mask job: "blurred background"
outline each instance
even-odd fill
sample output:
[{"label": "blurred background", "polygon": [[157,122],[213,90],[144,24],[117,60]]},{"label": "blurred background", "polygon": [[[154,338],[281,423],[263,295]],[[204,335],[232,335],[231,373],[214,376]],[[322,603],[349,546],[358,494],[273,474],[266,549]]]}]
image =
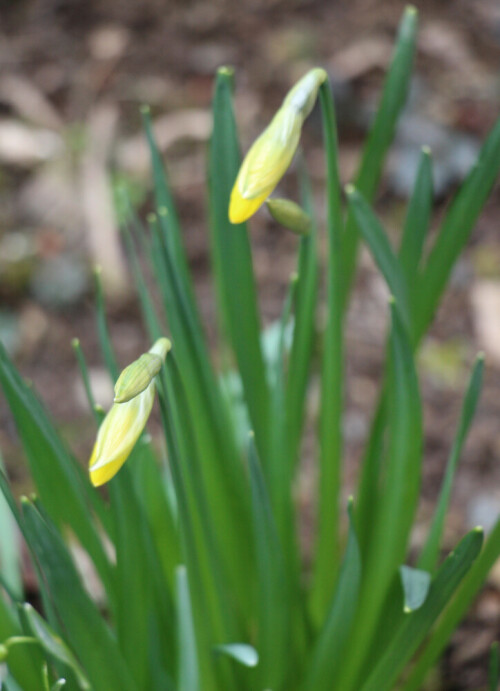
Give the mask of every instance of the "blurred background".
[{"label": "blurred background", "polygon": [[[102,265],[114,343],[122,366],[148,347],[118,230],[121,211],[116,192],[124,185],[142,217],[151,209],[148,157],[141,129],[139,106],[151,105],[157,137],[165,156],[178,205],[197,291],[210,338],[214,339],[214,314],[209,262],[205,196],[205,157],[211,125],[210,104],[215,69],[228,63],[236,68],[235,107],[244,151],[267,123],[291,84],[314,64],[324,66],[330,74],[338,113],[342,180],[348,182],[356,170],[360,147],[369,126],[404,5],[400,0],[351,0],[347,3],[321,0],[177,0],[3,0],[0,11],[0,338],[57,419],[72,449],[85,462],[91,447],[93,431],[70,342],[78,336],[89,361],[97,401],[106,406],[111,402],[111,388],[97,350],[91,267]],[[422,532],[434,505],[471,364],[478,349],[486,351],[487,367],[481,404],[459,471],[449,526],[450,545],[467,526],[491,526],[500,510],[500,191],[497,185],[453,277],[441,310],[419,355],[426,414],[426,460],[421,509]],[[421,20],[416,67],[408,104],[389,159],[376,208],[394,240],[399,235],[421,145],[429,145],[433,151],[436,198],[435,225],[500,112],[500,5],[497,0],[429,0],[417,3]],[[388,291],[364,249],[348,320],[347,347],[348,365],[346,434],[347,488],[351,487],[376,396],[384,348]],[[481,681],[489,643],[500,636],[500,565],[468,620],[455,637],[445,663],[451,689],[471,689]],[[270,325],[280,312],[287,281],[295,266],[297,239],[276,226],[262,210],[250,224],[264,325]],[[304,153],[314,185],[319,221],[324,216],[320,115],[313,113],[304,131]],[[12,422],[2,399],[0,403],[0,448],[19,491],[30,488]],[[314,477],[307,465],[297,491],[307,517]],[[282,184],[283,193],[297,196],[293,171]],[[314,423],[318,397],[313,386],[310,415]]]}]

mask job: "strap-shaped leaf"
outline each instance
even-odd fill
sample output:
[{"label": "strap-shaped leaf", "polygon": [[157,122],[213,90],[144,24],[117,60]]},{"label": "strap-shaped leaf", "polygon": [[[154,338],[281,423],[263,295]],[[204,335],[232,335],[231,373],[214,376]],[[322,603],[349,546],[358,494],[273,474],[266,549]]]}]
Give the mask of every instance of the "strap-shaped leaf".
[{"label": "strap-shaped leaf", "polygon": [[125,691],[136,691],[137,687],[133,681],[126,662],[119,652],[115,639],[95,605],[85,591],[68,551],[54,525],[48,522],[48,517],[44,518],[30,501],[23,500],[23,518],[29,545],[39,563],[57,614],[65,631],[66,640],[72,651],[78,658],[93,688],[97,691],[108,691],[116,688]]},{"label": "strap-shaped leaf", "polygon": [[[387,151],[393,140],[398,120],[406,101],[414,59],[418,21],[418,14],[416,8],[411,6],[406,8],[399,27],[398,36],[391,64],[386,77],[380,103],[368,138],[364,148],[359,171],[355,179],[356,186],[368,201],[372,201],[378,185]],[[357,222],[353,214],[349,213],[347,218],[342,251],[343,281],[343,293],[344,305],[347,301],[355,270],[358,241],[358,231]]]},{"label": "strap-shaped leaf", "polygon": [[77,660],[71,651],[64,642],[50,627],[32,606],[27,602],[22,608],[24,616],[33,635],[37,639],[44,650],[52,657],[68,666],[75,675],[80,689],[87,691],[91,690],[90,684]]},{"label": "strap-shaped leaf", "polygon": [[357,615],[338,687],[344,689],[358,689],[363,669],[363,662],[370,653],[371,642],[374,637],[387,595],[400,564],[405,561],[409,533],[413,522],[419,493],[421,468],[422,430],[422,416],[418,385],[412,352],[407,331],[395,304],[391,300],[390,366],[387,401],[389,408],[389,436],[386,462],[384,466],[384,482],[380,490],[380,500],[376,502],[376,510],[371,519],[374,523],[373,535],[366,558],[365,575]]},{"label": "strap-shaped leaf", "polygon": [[421,153],[416,179],[406,216],[399,254],[401,264],[405,273],[411,296],[416,289],[416,278],[429,225],[432,210],[433,196],[432,159],[429,147],[423,147]]},{"label": "strap-shaped leaf", "polygon": [[293,667],[293,660],[290,653],[289,587],[282,550],[279,540],[265,483],[252,435],[250,436],[249,447],[249,467],[252,501],[254,538],[258,573],[258,625],[257,646],[260,652],[260,661],[258,669],[261,688],[282,688]]},{"label": "strap-shaped leaf", "polygon": [[[12,413],[25,451],[30,465],[30,469],[38,491],[52,518],[58,525],[69,524],[91,557],[105,585],[109,585],[110,573],[110,566],[89,510],[90,483],[84,480],[74,460],[65,447],[32,389],[22,379],[8,357],[4,348],[0,343],[0,382]],[[95,501],[103,501],[97,496]]]},{"label": "strap-shaped leaf", "polygon": [[474,600],[479,590],[486,579],[490,570],[500,555],[500,520],[498,520],[493,530],[487,539],[483,549],[461,584],[452,600],[446,608],[433,630],[429,639],[411,670],[404,686],[404,691],[417,691],[421,688],[427,674],[444,650],[454,632]]},{"label": "strap-shaped leaf", "polygon": [[467,435],[471,423],[475,413],[480,394],[484,367],[484,357],[481,353],[476,360],[464,400],[459,424],[448,461],[437,506],[433,518],[429,533],[418,562],[420,568],[432,571],[435,567],[438,558],[444,525],[450,498],[454,476]]},{"label": "strap-shaped leaf", "polygon": [[360,687],[361,691],[384,691],[392,688],[394,683],[405,666],[409,661],[430,630],[433,624],[451,598],[456,589],[480,552],[483,540],[483,531],[478,528],[470,532],[458,545],[445,561],[433,580],[425,603],[416,611],[407,615],[407,619],[392,641],[364,684]]},{"label": "strap-shaped leaf", "polygon": [[418,339],[422,337],[433,317],[454,265],[468,239],[481,212],[500,171],[500,119],[499,119],[482,147],[478,160],[471,170],[452,203],[447,213],[419,280],[418,319],[415,333]]},{"label": "strap-shaped leaf", "polygon": [[179,658],[178,681],[178,691],[198,691],[201,689],[199,676],[195,627],[193,619],[187,572],[185,566],[179,566],[176,571],[177,589],[178,627],[178,642]]},{"label": "strap-shaped leaf", "polygon": [[246,401],[256,436],[256,442],[265,464],[269,452],[270,430],[269,418],[270,398],[260,341],[260,320],[257,307],[257,299],[250,244],[246,224],[232,225],[229,220],[228,213],[231,191],[239,169],[240,158],[237,133],[231,98],[233,72],[227,68],[218,69],[213,98],[213,128],[209,151],[209,200],[211,227],[211,247],[215,279],[223,324],[235,354],[244,388]]},{"label": "strap-shaped leaf", "polygon": [[342,655],[347,641],[357,608],[359,590],[361,579],[361,558],[353,521],[352,498],[348,505],[349,517],[349,532],[347,545],[334,594],[326,619],[311,653],[310,664],[305,676],[305,681],[302,688],[306,690],[326,691],[336,688],[335,681],[342,659]]},{"label": "strap-shaped leaf", "polygon": [[407,329],[410,325],[410,318],[408,288],[405,275],[401,264],[391,246],[387,235],[380,222],[373,212],[369,204],[359,190],[351,186],[347,186],[346,192],[348,196],[349,206],[356,220],[357,225],[376,262],[388,285],[391,292],[394,296]]},{"label": "strap-shaped leaf", "polygon": [[327,606],[330,601],[339,565],[339,505],[341,478],[342,444],[343,388],[344,367],[343,360],[343,318],[341,286],[342,271],[341,240],[343,232],[343,221],[339,172],[336,118],[331,88],[328,82],[323,82],[319,90],[327,173],[327,226],[328,248],[327,301],[327,320],[324,337],[321,382],[321,404],[319,442],[318,527],[315,551],[314,577],[310,604],[312,616],[317,624],[321,623]]},{"label": "strap-shaped leaf", "polygon": [[300,240],[298,263],[297,267],[298,281],[296,289],[293,338],[290,354],[286,391],[287,423],[289,458],[292,472],[296,465],[298,457],[298,449],[304,424],[304,413],[310,363],[314,341],[315,319],[318,284],[317,228],[314,215],[311,185],[306,173],[302,169],[301,183],[303,206],[312,219],[312,226],[310,234]]}]

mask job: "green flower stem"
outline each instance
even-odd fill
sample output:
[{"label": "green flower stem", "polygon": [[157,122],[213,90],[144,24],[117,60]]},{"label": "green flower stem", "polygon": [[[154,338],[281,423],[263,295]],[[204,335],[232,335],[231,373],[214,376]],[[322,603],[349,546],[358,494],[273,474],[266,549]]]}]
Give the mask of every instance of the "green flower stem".
[{"label": "green flower stem", "polygon": [[311,598],[311,613],[315,622],[319,624],[324,615],[327,605],[331,598],[339,560],[339,498],[341,481],[342,426],[343,380],[343,322],[341,268],[341,238],[343,225],[338,164],[337,133],[334,106],[330,86],[325,81],[319,90],[326,155],[327,175],[328,238],[328,279],[327,292],[328,314],[324,339],[320,425],[320,462],[318,524],[313,587]]}]

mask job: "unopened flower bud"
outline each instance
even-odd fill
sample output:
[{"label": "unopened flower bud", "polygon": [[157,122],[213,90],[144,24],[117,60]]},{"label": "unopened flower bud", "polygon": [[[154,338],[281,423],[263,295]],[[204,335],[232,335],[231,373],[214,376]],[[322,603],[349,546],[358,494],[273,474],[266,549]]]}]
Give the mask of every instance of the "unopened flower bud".
[{"label": "unopened flower bud", "polygon": [[170,342],[166,337],[158,340],[150,351],[142,355],[135,361],[125,368],[120,375],[115,385],[115,395],[114,399],[115,403],[123,403],[128,401],[136,396],[146,389],[160,370],[167,353],[171,346]]},{"label": "unopened flower bud", "polygon": [[312,221],[310,217],[299,205],[292,201],[287,199],[271,198],[265,202],[271,215],[277,222],[293,232],[302,235],[306,235],[310,233]]},{"label": "unopened flower bud", "polygon": [[235,224],[241,223],[251,217],[270,195],[290,165],[297,148],[304,120],[313,108],[320,87],[327,77],[326,72],[318,67],[309,72],[291,89],[280,108],[269,125],[253,144],[243,161],[231,194],[229,209],[229,220]]},{"label": "unopened flower bud", "polygon": [[[155,390],[154,371],[157,374],[171,346],[169,339],[162,338],[157,340],[147,355],[152,355],[154,361],[146,359],[148,364],[139,366],[124,377],[124,381],[128,380],[131,391],[138,386],[136,381],[141,380],[143,385],[146,369],[149,381],[144,389],[122,402],[115,402],[100,426],[89,464],[90,479],[94,486],[99,486],[109,481],[118,471],[131,453],[145,426],[151,412],[154,400]],[[130,366],[120,375],[119,382]],[[125,384],[126,394],[130,391]],[[131,365],[137,365],[141,359]]]}]

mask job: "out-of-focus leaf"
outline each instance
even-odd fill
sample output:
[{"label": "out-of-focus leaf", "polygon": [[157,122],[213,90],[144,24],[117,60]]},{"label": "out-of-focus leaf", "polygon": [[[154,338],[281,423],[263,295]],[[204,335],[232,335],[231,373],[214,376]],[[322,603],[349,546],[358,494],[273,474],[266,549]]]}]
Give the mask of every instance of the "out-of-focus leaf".
[{"label": "out-of-focus leaf", "polygon": [[198,669],[197,648],[188,580],[186,569],[184,566],[179,566],[176,571],[177,585],[178,627],[178,642],[179,658],[178,681],[178,691],[197,691],[201,689]]},{"label": "out-of-focus leaf", "polygon": [[214,652],[225,655],[235,660],[246,667],[253,667],[257,666],[259,659],[258,653],[254,647],[250,645],[241,643],[234,643],[230,644],[222,644],[214,647]]},{"label": "out-of-focus leaf", "polygon": [[[408,6],[405,11],[400,23],[397,41],[389,70],[386,77],[380,103],[368,138],[364,148],[359,171],[355,179],[356,188],[371,202],[376,192],[386,154],[395,134],[397,122],[405,104],[409,87],[415,51],[418,20],[416,7]],[[348,213],[342,247],[343,285],[343,293],[344,305],[347,301],[355,270],[358,241],[358,231],[357,222],[353,214]]]},{"label": "out-of-focus leaf", "polygon": [[336,688],[335,681],[342,662],[342,653],[347,641],[357,608],[359,591],[361,579],[361,558],[353,521],[351,499],[349,503],[349,535],[346,549],[332,601],[323,626],[313,647],[309,665],[302,688],[305,690],[312,689],[319,691]]},{"label": "out-of-focus leaf", "polygon": [[463,404],[460,420],[448,462],[439,498],[427,539],[418,561],[419,569],[434,570],[439,553],[444,524],[449,503],[454,476],[470,425],[475,413],[481,389],[484,366],[484,357],[481,353],[477,359],[472,373]]},{"label": "out-of-focus leaf", "polygon": [[59,526],[66,524],[71,526],[83,546],[89,553],[105,585],[109,585],[110,573],[110,565],[89,509],[91,488],[89,482],[84,481],[77,465],[68,452],[33,391],[22,379],[0,344],[0,381],[12,413],[29,462],[32,475],[41,498],[52,518]]},{"label": "out-of-focus leaf", "polygon": [[51,656],[71,668],[77,679],[80,688],[86,691],[91,689],[90,684],[77,660],[71,651],[64,642],[49,626],[30,604],[26,603],[22,607],[25,618],[32,633],[46,652]]},{"label": "out-of-focus leaf", "polygon": [[402,565],[400,568],[400,574],[404,595],[404,606],[405,612],[409,613],[420,608],[424,603],[428,593],[431,581],[431,574],[426,571]]},{"label": "out-of-focus leaf", "polygon": [[480,552],[483,540],[483,534],[481,529],[474,529],[463,539],[445,561],[433,580],[425,603],[416,611],[407,615],[405,622],[399,630],[361,688],[361,691],[385,691],[392,688],[394,683],[405,666],[409,661],[453,595],[456,589]]},{"label": "out-of-focus leaf", "polygon": [[127,663],[120,653],[113,635],[96,607],[85,591],[67,549],[53,524],[50,524],[28,500],[23,501],[23,518],[29,545],[38,560],[57,614],[64,629],[66,640],[73,651],[78,651],[78,657],[93,689],[97,691],[108,691],[112,689],[123,689],[123,691],[138,691],[129,671]]},{"label": "out-of-focus leaf", "polygon": [[238,140],[231,99],[232,83],[232,72],[227,68],[220,68],[217,74],[213,99],[213,130],[210,143],[209,166],[209,195],[212,239],[211,243],[214,271],[223,325],[234,350],[244,388],[246,401],[256,436],[256,443],[265,462],[269,451],[270,428],[269,423],[270,398],[260,341],[260,326],[251,251],[246,224],[232,225],[229,220],[228,213],[231,191],[239,169],[240,159]]}]

